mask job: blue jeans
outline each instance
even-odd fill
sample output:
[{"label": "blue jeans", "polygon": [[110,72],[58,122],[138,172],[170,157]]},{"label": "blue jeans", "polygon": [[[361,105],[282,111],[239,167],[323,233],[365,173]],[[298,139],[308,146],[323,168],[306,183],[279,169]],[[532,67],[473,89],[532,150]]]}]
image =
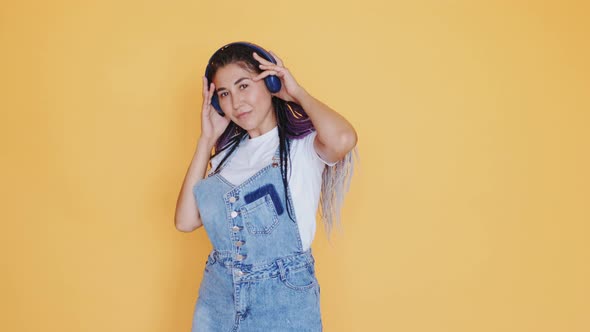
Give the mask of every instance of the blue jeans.
[{"label": "blue jeans", "polygon": [[239,277],[235,283],[236,272],[232,267],[232,258],[214,251],[209,255],[206,265],[193,320],[193,332],[234,331],[300,331],[322,331],[322,326],[320,310],[320,288],[314,272],[314,260],[310,251],[300,254],[279,259],[272,263],[252,267],[246,275]]}]

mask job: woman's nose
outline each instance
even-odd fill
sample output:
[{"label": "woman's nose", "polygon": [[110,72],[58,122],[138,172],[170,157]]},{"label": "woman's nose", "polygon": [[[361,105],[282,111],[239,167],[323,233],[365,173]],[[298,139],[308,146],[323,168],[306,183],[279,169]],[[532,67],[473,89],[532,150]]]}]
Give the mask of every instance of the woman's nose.
[{"label": "woman's nose", "polygon": [[239,107],[241,103],[241,98],[240,94],[232,94],[232,105],[235,110],[237,110]]}]

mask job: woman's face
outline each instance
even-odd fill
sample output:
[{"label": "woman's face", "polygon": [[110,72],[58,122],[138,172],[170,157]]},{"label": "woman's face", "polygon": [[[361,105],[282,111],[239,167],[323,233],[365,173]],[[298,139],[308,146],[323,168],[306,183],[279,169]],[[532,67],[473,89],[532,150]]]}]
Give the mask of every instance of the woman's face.
[{"label": "woman's face", "polygon": [[272,97],[263,80],[253,81],[257,74],[246,69],[236,63],[232,63],[218,69],[213,79],[219,101],[219,105],[229,118],[236,124],[248,132],[252,138],[267,132],[276,126],[276,120],[272,105]]}]

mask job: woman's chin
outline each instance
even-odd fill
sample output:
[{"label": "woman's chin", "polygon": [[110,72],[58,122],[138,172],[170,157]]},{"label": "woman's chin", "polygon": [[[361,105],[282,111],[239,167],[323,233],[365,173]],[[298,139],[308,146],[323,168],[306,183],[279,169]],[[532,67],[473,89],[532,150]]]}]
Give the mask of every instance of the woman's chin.
[{"label": "woman's chin", "polygon": [[236,124],[245,130],[251,130],[256,128],[261,124],[257,122],[247,115],[240,118],[236,119]]},{"label": "woman's chin", "polygon": [[257,125],[248,122],[246,121],[237,121],[236,124],[241,128],[247,131],[251,130],[257,127],[255,126]]}]

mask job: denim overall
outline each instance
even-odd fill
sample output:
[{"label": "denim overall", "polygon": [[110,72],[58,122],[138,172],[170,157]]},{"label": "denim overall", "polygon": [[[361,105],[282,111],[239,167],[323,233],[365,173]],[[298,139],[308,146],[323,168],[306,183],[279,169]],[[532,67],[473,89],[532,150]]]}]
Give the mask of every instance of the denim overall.
[{"label": "denim overall", "polygon": [[[213,250],[208,256],[193,316],[192,332],[270,331],[322,331],[320,308],[320,288],[315,275],[315,262],[310,249],[303,251],[299,232],[294,212],[290,220],[285,203],[290,196],[286,199],[279,164],[279,153],[278,148],[271,163],[237,186],[233,185],[217,172],[202,180],[194,186],[193,191],[206,232],[213,246]],[[231,162],[231,155],[226,162]]]}]

